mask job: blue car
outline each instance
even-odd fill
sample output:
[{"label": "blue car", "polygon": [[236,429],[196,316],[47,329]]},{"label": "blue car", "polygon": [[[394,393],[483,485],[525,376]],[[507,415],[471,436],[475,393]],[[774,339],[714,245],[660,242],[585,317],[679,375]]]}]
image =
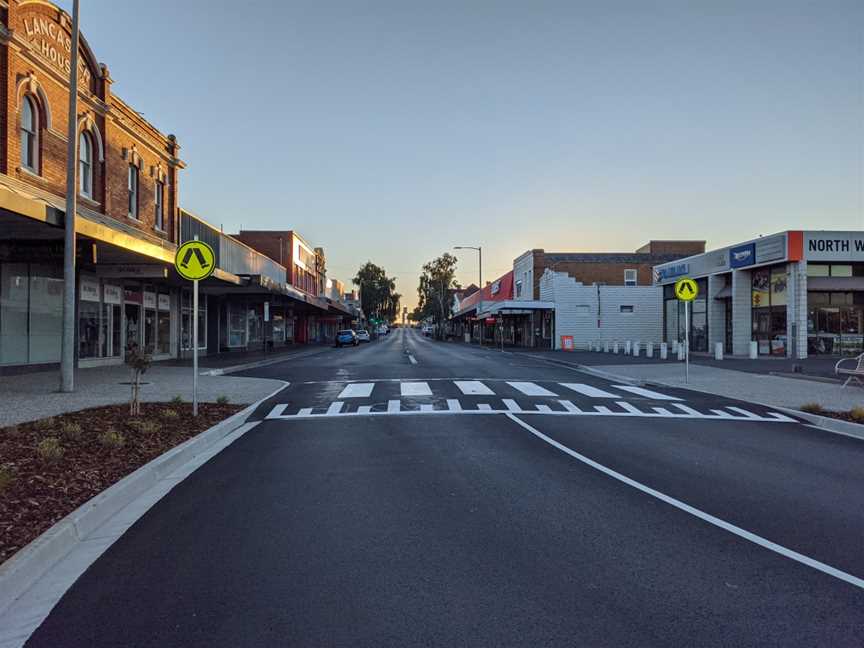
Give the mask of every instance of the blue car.
[{"label": "blue car", "polygon": [[357,346],[359,342],[355,331],[349,329],[347,330],[341,330],[337,332],[336,339],[336,347],[338,348],[346,345]]}]

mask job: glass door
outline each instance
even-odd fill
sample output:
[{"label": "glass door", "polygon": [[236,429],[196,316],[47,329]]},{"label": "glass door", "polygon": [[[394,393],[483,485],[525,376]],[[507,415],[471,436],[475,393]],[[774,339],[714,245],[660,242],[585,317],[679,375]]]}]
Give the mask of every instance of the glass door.
[{"label": "glass door", "polygon": [[142,341],[141,318],[141,305],[126,303],[124,311],[125,315],[125,342],[127,350],[133,344],[140,346]]},{"label": "glass door", "polygon": [[729,298],[724,299],[725,311],[725,340],[724,338],[725,353],[729,354],[733,354],[733,320],[732,299]]}]

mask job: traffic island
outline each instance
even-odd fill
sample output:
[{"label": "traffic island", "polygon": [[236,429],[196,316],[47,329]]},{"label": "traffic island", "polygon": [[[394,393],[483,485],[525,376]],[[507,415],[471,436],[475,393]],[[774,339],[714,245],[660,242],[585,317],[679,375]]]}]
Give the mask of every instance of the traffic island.
[{"label": "traffic island", "polygon": [[7,427],[0,428],[0,530],[0,564],[77,508],[140,467],[241,410],[245,406],[225,403],[200,403],[198,416],[193,418],[191,403],[173,402],[169,403],[142,403],[140,416],[129,416],[129,404],[91,408]]}]

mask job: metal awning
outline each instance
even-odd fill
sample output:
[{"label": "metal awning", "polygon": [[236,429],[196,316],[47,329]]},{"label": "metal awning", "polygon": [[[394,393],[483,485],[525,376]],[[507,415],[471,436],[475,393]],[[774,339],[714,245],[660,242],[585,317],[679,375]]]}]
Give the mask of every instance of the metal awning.
[{"label": "metal awning", "polygon": [[504,300],[504,301],[484,303],[484,311],[477,317],[485,317],[497,314],[504,315],[527,315],[539,310],[555,310],[555,302],[535,300]]}]

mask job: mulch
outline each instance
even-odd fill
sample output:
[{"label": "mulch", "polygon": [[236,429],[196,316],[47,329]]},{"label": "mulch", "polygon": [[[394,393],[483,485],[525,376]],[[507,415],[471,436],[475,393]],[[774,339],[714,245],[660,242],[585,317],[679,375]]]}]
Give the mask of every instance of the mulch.
[{"label": "mulch", "polygon": [[[231,404],[199,404],[199,417],[193,417],[191,403],[142,403],[140,417],[129,417],[128,404],[94,408],[0,429],[0,564],[72,511],[125,476],[168,450],[241,410],[244,406]],[[44,458],[36,448],[48,437],[56,438],[62,448],[62,456],[53,460]],[[116,446],[117,437],[105,432],[118,432],[122,437],[122,446]]]}]

